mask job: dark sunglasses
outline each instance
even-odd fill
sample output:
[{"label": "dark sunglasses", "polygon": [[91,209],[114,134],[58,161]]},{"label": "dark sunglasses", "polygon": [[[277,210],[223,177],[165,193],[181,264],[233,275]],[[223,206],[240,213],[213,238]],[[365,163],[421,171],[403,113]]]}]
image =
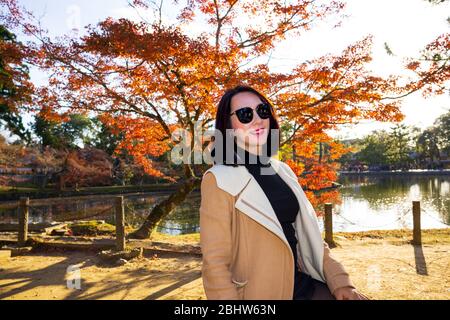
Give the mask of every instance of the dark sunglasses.
[{"label": "dark sunglasses", "polygon": [[[231,117],[235,113],[238,119],[241,123],[246,124],[250,123],[253,119],[254,111],[255,110],[250,107],[244,107],[237,110],[230,114]],[[267,103],[260,103],[255,109],[258,115],[261,119],[266,119],[270,117],[271,113],[271,106]]]}]

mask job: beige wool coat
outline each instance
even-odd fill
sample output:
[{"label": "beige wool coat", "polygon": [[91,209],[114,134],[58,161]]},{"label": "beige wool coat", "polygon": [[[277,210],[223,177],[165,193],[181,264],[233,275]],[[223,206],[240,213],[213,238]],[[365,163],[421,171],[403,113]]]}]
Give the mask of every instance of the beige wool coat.
[{"label": "beige wool coat", "polygon": [[329,247],[322,239],[315,211],[298,182],[298,178],[287,164],[273,157],[269,159],[271,166],[291,188],[298,200],[300,208],[294,226],[298,242],[297,247],[298,261],[294,262],[293,254],[276,215],[268,199],[259,184],[243,165],[237,167],[215,164],[204,173],[201,184],[200,225],[200,241],[202,253],[202,277],[205,293],[208,299],[239,299],[243,300],[268,299],[293,299],[294,279],[294,268],[298,268],[318,280],[326,283],[332,293],[338,288],[347,286],[354,287],[344,267],[332,257]]}]

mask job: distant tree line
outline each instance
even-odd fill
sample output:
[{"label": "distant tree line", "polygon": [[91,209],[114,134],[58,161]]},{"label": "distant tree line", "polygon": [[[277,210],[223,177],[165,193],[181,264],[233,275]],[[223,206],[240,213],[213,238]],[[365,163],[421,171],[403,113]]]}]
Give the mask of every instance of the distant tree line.
[{"label": "distant tree line", "polygon": [[398,124],[389,131],[383,130],[375,131],[363,138],[343,141],[346,145],[353,148],[353,152],[348,153],[339,159],[343,170],[359,170],[363,169],[376,170],[396,170],[419,169],[437,169],[449,167],[450,153],[450,111],[436,119],[432,126],[424,130],[402,124]]}]

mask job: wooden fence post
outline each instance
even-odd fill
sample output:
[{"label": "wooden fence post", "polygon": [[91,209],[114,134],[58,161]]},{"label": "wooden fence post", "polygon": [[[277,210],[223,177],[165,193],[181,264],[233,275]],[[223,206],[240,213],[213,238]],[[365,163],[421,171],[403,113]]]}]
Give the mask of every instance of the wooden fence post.
[{"label": "wooden fence post", "polygon": [[122,196],[118,196],[116,197],[115,206],[115,214],[116,236],[116,249],[119,251],[125,251],[126,244],[125,241],[125,224],[124,201],[124,197]]},{"label": "wooden fence post", "polygon": [[325,240],[328,244],[330,246],[334,246],[333,234],[332,219],[332,204],[330,203],[325,203],[325,215],[324,220],[325,236]]},{"label": "wooden fence post", "polygon": [[414,201],[412,202],[413,206],[413,244],[420,245],[422,244],[421,237],[421,216],[420,201]]},{"label": "wooden fence post", "polygon": [[28,239],[28,229],[29,207],[29,198],[27,197],[21,197],[20,199],[19,206],[18,223],[19,221],[18,227],[19,225],[18,234],[18,245],[21,246],[25,246]]}]

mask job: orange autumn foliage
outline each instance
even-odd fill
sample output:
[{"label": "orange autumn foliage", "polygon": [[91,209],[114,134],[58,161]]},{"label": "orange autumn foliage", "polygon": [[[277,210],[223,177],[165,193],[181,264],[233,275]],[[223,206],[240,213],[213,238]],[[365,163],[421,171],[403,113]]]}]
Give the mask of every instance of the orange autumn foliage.
[{"label": "orange autumn foliage", "polygon": [[112,169],[112,160],[104,151],[93,148],[85,148],[83,149],[69,151],[64,162],[62,171],[57,174],[59,181],[60,188],[63,189],[67,187],[82,187],[96,185],[111,185],[113,180]]},{"label": "orange autumn foliage", "polygon": [[[275,106],[279,120],[293,125],[282,144],[296,155],[285,159],[299,177],[313,204],[332,200],[336,195],[336,191],[324,192],[317,196],[311,191],[327,187],[336,179],[337,165],[335,161],[348,150],[329,136],[326,131],[367,119],[397,122],[403,120],[400,97],[422,88],[438,93],[431,84],[442,85],[448,77],[448,67],[440,68],[432,62],[429,69],[421,69],[421,63],[409,63],[409,69],[418,72],[420,80],[411,81],[408,85],[399,85],[400,77],[395,75],[384,77],[374,74],[365,67],[371,60],[372,37],[368,36],[347,46],[339,55],[328,54],[294,65],[291,71],[285,73],[270,71],[268,61],[254,62],[256,58],[270,54],[277,44],[288,36],[297,37],[312,28],[314,22],[331,18],[340,20],[345,4],[337,0],[319,4],[313,1],[299,0],[287,3],[267,0],[255,1],[222,0],[218,1],[191,0],[179,11],[176,24],[108,18],[87,29],[87,34],[80,38],[52,40],[35,32],[38,41],[28,44],[35,63],[52,74],[47,87],[43,87],[33,103],[40,108],[62,114],[66,112],[89,112],[102,116],[105,122],[118,128],[126,135],[119,147],[126,149],[150,174],[173,181],[173,174],[164,162],[159,162],[157,158],[170,150],[174,142],[170,140],[174,130],[181,128],[193,131],[196,122],[200,122],[203,129],[210,129],[214,121],[217,103],[225,89],[241,84],[247,84],[264,93]],[[198,35],[192,35],[188,25],[206,20],[208,28]],[[448,37],[444,36],[428,47],[428,51],[448,49]],[[137,10],[153,8],[146,0],[130,1]],[[195,170],[183,170],[184,179],[195,175]],[[19,22],[25,18],[16,12],[11,12]],[[193,169],[195,165],[189,164],[187,169]]]}]

